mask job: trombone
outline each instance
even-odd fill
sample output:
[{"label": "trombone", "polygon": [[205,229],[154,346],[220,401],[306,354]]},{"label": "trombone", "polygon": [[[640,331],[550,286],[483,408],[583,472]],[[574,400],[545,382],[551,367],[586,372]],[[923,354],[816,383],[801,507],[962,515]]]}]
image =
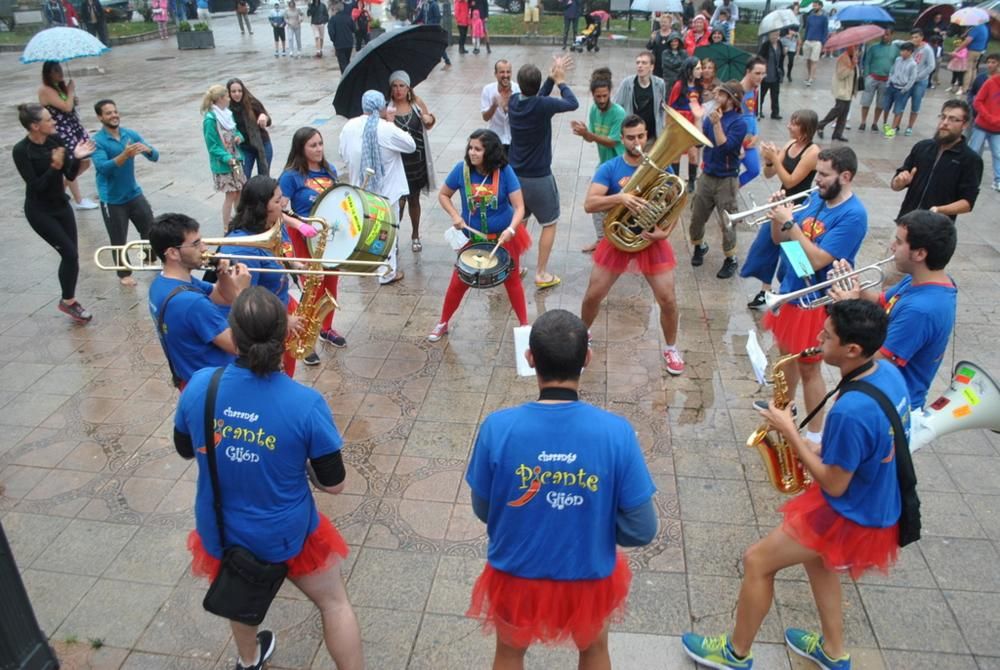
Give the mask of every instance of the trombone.
[{"label": "trombone", "polygon": [[[894,261],[894,255],[873,264],[845,273],[836,275],[831,271],[827,280],[818,284],[808,286],[799,290],[784,294],[778,294],[770,292],[765,293],[765,307],[773,313],[777,313],[781,306],[787,303],[797,301],[809,295],[829,288],[853,277],[859,277],[866,273],[873,274],[871,278],[859,283],[862,291],[874,288],[882,283],[885,277],[885,271],[880,267]],[[805,309],[814,309],[834,303],[833,298],[828,295],[823,295],[817,298],[799,303]]]},{"label": "trombone", "polygon": [[[265,249],[271,252],[270,256],[229,254],[207,251],[202,254],[202,270],[212,269],[221,259],[237,262],[246,260],[310,264],[309,268],[302,269],[286,268],[247,268],[251,273],[282,273],[298,275],[379,276],[388,271],[387,261],[331,260],[320,258],[286,257],[282,255],[283,242],[280,222],[268,230],[256,235],[239,237],[205,238],[201,241],[207,246],[233,246]],[[148,240],[136,240],[123,245],[111,245],[99,247],[94,253],[94,262],[100,270],[161,271],[163,265],[152,261],[152,249]],[[330,269],[312,269],[317,264],[345,264],[370,267],[371,271],[353,271]],[[297,217],[308,223],[317,223],[324,232],[329,228],[326,220],[318,217]],[[101,257],[111,253],[112,263],[105,262]],[[130,253],[139,256],[140,260],[130,261]]]},{"label": "trombone", "polygon": [[775,207],[788,204],[793,204],[802,201],[793,208],[793,213],[800,211],[806,207],[809,197],[819,189],[816,185],[808,190],[789,196],[778,201],[768,203],[740,212],[734,213],[724,212],[725,223],[730,227],[734,227],[739,223],[745,223],[750,226],[757,227],[769,223],[768,212]]}]

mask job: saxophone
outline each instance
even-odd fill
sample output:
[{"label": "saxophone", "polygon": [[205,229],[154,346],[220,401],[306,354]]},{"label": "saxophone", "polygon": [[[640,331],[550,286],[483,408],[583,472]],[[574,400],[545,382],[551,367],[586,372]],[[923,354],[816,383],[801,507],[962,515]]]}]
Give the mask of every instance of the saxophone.
[{"label": "saxophone", "polygon": [[[302,360],[313,352],[325,317],[339,306],[335,299],[324,287],[325,274],[308,274],[302,283],[302,295],[293,315],[301,320],[302,325],[297,333],[290,334],[286,340],[286,350],[297,360]],[[312,254],[317,259],[322,259],[326,243],[329,237],[329,224],[325,219],[317,217],[296,217],[319,228]],[[307,264],[309,270],[323,270],[322,263],[318,262]]]},{"label": "saxophone", "polygon": [[[781,493],[788,495],[797,493],[812,482],[811,477],[800,461],[793,446],[789,445],[783,436],[772,427],[769,423],[765,422],[753,432],[747,440],[746,447],[756,448],[762,457],[771,484]],[[776,407],[785,408],[792,400],[788,393],[788,385],[784,370],[785,366],[800,358],[818,355],[820,349],[816,347],[807,349],[797,354],[786,355],[778,359],[772,367],[772,382],[774,386],[773,401]]]}]

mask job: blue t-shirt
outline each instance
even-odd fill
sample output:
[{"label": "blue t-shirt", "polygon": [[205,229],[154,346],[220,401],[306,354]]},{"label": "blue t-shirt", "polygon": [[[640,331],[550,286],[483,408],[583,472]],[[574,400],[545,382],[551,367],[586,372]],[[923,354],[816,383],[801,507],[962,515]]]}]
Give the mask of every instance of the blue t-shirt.
[{"label": "blue t-shirt", "polygon": [[[499,185],[495,199],[491,198],[486,207],[488,234],[499,234],[511,224],[514,211],[509,198],[510,194],[522,190],[519,181],[513,169],[508,165],[500,170]],[[482,228],[479,206],[471,213],[465,191],[464,174],[465,161],[461,161],[452,168],[444,183],[461,197],[462,216],[466,224],[479,232]],[[470,170],[470,179],[474,192],[479,185],[489,188],[493,186],[493,174],[484,175],[475,170]],[[465,236],[470,237],[469,231],[462,229]]]},{"label": "blue t-shirt", "polygon": [[279,179],[279,185],[284,196],[288,198],[292,211],[299,216],[309,216],[317,197],[337,183],[337,172],[331,165],[329,170],[311,171],[305,176],[295,170],[284,170]]},{"label": "blue t-shirt", "polygon": [[226,311],[212,302],[209,296],[214,288],[212,284],[193,278],[189,282],[168,278],[159,273],[150,286],[148,294],[148,307],[155,326],[159,312],[165,300],[176,287],[187,284],[196,290],[182,290],[170,300],[164,319],[162,340],[165,344],[166,353],[178,377],[186,383],[197,370],[225,365],[235,360],[235,356],[217,347],[212,341],[229,327],[226,317]]},{"label": "blue t-shirt", "polygon": [[990,34],[989,24],[985,23],[971,28],[967,36],[972,38],[967,50],[982,52],[986,50],[989,42]]},{"label": "blue t-shirt", "polygon": [[883,293],[880,301],[889,317],[888,334],[880,350],[884,357],[897,365],[906,383],[912,407],[923,407],[927,392],[941,363],[955,321],[957,290],[954,284],[927,283],[913,286],[911,276],[907,276],[900,282]]},{"label": "blue t-shirt", "polygon": [[626,162],[623,156],[618,156],[601,164],[592,179],[592,183],[604,185],[607,189],[606,195],[614,195],[619,193],[633,175],[638,166],[633,166]]},{"label": "blue t-shirt", "polygon": [[[267,268],[272,269],[285,269],[279,262],[272,260],[265,260],[272,258],[271,250],[262,248],[224,245],[218,250],[223,254],[229,254],[261,257],[260,260],[241,260],[249,269]],[[286,306],[289,301],[289,282],[287,273],[269,273],[251,272],[251,285],[259,285],[274,293]],[[247,231],[240,229],[229,233],[228,238],[246,237],[250,235]]]},{"label": "blue t-shirt", "polygon": [[[834,404],[825,421],[822,442],[822,460],[824,464],[837,466],[854,474],[846,490],[839,498],[822,493],[833,509],[841,515],[862,526],[880,528],[892,526],[898,521],[901,509],[900,494],[897,478],[894,441],[890,421],[876,401],[862,392],[854,391],[841,395]],[[862,379],[880,389],[894,405],[908,436],[910,428],[909,401],[905,382],[897,368],[883,361],[878,363],[876,369]]]},{"label": "blue t-shirt", "polygon": [[[794,215],[794,220],[808,239],[832,256],[834,260],[845,259],[854,266],[855,257],[867,232],[867,213],[859,198],[855,195],[833,208],[828,207],[826,201],[814,194],[808,201],[806,207]],[[789,293],[806,287],[805,281],[797,276],[782,252],[778,273],[781,280],[781,293]],[[826,280],[827,274],[832,267],[832,263],[813,273],[813,284]],[[800,303],[816,297],[814,293],[800,299]]]},{"label": "blue t-shirt", "polygon": [[[261,377],[238,365],[229,365],[221,379],[215,405],[216,434],[220,436],[216,445],[216,458],[223,501],[223,512],[227,543],[245,546],[263,561],[278,562],[293,558],[300,553],[306,538],[317,527],[319,518],[306,475],[306,461],[339,451],[342,443],[329,408],[320,393],[296,382],[280,371]],[[196,373],[181,395],[175,418],[175,429],[191,437],[199,470],[195,503],[196,528],[208,553],[216,557],[222,556],[213,504],[214,500],[205,452],[204,425],[205,399],[213,368]]]},{"label": "blue t-shirt", "polygon": [[616,559],[616,516],[619,510],[631,510],[649,501],[656,489],[647,468],[632,426],[623,418],[582,402],[548,404],[534,402],[492,413],[480,427],[465,478],[474,495],[490,503],[488,519],[488,562],[497,569],[522,578],[566,580],[601,579],[612,574]]}]

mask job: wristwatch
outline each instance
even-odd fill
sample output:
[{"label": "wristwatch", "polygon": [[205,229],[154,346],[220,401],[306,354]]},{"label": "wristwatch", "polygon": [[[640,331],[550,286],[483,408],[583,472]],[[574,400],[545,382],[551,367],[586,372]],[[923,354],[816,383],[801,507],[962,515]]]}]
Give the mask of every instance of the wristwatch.
[{"label": "wristwatch", "polygon": [[782,225],[780,229],[782,232],[786,232],[791,229],[794,225],[794,219],[790,219],[783,224]]}]

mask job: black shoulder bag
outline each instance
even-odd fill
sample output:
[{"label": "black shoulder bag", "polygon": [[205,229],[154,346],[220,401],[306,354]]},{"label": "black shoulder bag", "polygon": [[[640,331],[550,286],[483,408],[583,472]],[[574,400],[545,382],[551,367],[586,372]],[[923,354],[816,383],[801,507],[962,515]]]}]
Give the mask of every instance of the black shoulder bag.
[{"label": "black shoulder bag", "polygon": [[194,291],[198,289],[186,284],[182,284],[174,288],[161,305],[157,315],[156,332],[167,362],[171,374],[172,382],[175,388],[180,388],[183,382],[177,374],[167,350],[165,338],[164,323],[167,306],[174,297],[183,291]]},{"label": "black shoulder bag", "polygon": [[213,493],[215,513],[223,555],[218,574],[212,583],[203,601],[203,606],[206,611],[237,622],[256,627],[263,621],[269,607],[285,579],[288,569],[286,563],[273,563],[262,561],[246,548],[235,545],[227,547],[224,531],[223,512],[215,449],[214,413],[215,401],[220,380],[225,368],[221,367],[216,370],[211,379],[206,396],[205,417],[205,430],[206,454]]},{"label": "black shoulder bag", "polygon": [[851,391],[859,391],[873,398],[880,406],[892,425],[895,448],[896,469],[901,499],[901,512],[899,520],[899,546],[904,547],[920,539],[921,529],[920,501],[916,491],[917,480],[906,434],[899,416],[893,404],[880,389],[865,381],[852,381],[842,387],[842,394]]}]

